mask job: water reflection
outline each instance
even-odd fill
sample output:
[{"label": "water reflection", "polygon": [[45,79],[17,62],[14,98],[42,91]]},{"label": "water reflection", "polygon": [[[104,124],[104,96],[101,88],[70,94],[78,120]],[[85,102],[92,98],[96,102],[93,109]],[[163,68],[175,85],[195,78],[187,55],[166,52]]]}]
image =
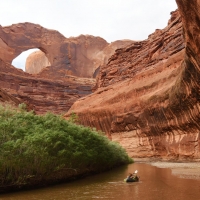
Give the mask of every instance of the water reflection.
[{"label": "water reflection", "polygon": [[[101,174],[90,177],[77,181],[65,184],[52,187],[29,191],[3,195],[0,196],[0,200],[68,200],[86,200],[105,199],[128,200],[132,199],[159,200],[163,199],[184,200],[199,199],[200,193],[200,180],[182,179],[172,175],[170,169],[159,168],[149,165],[141,163],[136,163],[130,165],[121,167],[117,169]],[[132,183],[125,183],[123,180],[129,172],[134,172],[136,169],[139,170],[140,182]]]}]

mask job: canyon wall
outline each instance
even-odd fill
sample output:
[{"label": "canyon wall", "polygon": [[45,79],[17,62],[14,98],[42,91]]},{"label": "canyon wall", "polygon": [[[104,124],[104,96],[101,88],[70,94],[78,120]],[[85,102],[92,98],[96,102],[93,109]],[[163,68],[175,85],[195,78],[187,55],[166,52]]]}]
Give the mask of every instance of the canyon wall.
[{"label": "canyon wall", "polygon": [[[42,114],[48,111],[60,114],[61,113],[65,113],[77,99],[92,93],[92,90],[95,84],[95,79],[92,77],[97,75],[99,66],[106,63],[109,56],[114,52],[116,48],[132,43],[132,40],[117,41],[110,44],[102,38],[89,35],[81,35],[77,37],[66,38],[61,34],[58,31],[46,29],[39,25],[30,23],[20,23],[5,27],[0,26],[0,87],[15,98],[22,102],[26,103],[30,109],[32,109],[38,114]],[[27,73],[13,67],[11,64],[14,58],[15,58],[24,51],[32,48],[37,48],[41,50],[29,56],[27,60],[26,67]]]},{"label": "canyon wall", "polygon": [[7,104],[5,105],[9,104],[15,106],[17,106],[21,103],[23,103],[18,100],[18,99],[7,93],[2,89],[0,87],[0,105],[4,105]]},{"label": "canyon wall", "polygon": [[65,115],[67,119],[72,110],[78,115],[80,123],[89,126],[105,131],[112,140],[120,143],[127,151],[131,157],[138,158],[153,158],[169,160],[199,160],[200,158],[200,95],[200,58],[199,60],[200,42],[199,30],[200,24],[200,4],[199,0],[190,1],[182,0],[177,0],[179,11],[172,12],[167,27],[162,30],[157,30],[152,34],[146,40],[134,43],[125,48],[118,49],[114,55],[109,59],[108,64],[101,67],[95,92],[78,100],[71,108],[69,112]]},{"label": "canyon wall", "polygon": [[0,61],[0,88],[4,89],[4,91],[14,98],[15,98],[21,103],[26,103],[29,109],[34,111],[38,114],[42,114],[47,112],[47,111],[55,113],[61,114],[68,111],[72,104],[79,98],[92,93],[92,89],[95,83],[94,79],[81,78],[72,76],[65,76],[65,80],[55,80],[42,78],[38,76],[29,74],[15,68],[4,61]]}]

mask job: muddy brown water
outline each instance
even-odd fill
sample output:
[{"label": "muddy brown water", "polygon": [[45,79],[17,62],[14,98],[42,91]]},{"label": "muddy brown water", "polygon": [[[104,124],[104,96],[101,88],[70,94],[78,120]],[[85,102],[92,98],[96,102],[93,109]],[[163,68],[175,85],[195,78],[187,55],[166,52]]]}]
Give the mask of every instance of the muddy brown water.
[{"label": "muddy brown water", "polygon": [[[0,200],[89,200],[102,199],[113,200],[111,199],[120,200],[188,200],[200,200],[200,179],[179,178],[179,177],[173,175],[171,169],[167,168],[159,168],[148,164],[142,163],[136,163],[125,166],[100,174],[88,177],[83,179],[68,183],[51,187],[28,191],[23,191],[15,193],[6,194],[0,195]],[[133,172],[137,169],[139,171],[140,181],[136,183],[125,183],[123,180],[129,172]]]}]

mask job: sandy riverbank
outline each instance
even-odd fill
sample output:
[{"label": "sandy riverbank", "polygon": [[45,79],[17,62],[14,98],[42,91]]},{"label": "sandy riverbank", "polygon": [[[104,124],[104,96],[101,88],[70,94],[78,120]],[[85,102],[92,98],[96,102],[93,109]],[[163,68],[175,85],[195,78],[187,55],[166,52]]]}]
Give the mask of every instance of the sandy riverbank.
[{"label": "sandy riverbank", "polygon": [[200,179],[200,162],[191,162],[183,163],[185,162],[180,163],[168,162],[152,162],[148,163],[159,168],[170,168],[172,170],[172,174],[177,176],[181,178],[198,179]]}]

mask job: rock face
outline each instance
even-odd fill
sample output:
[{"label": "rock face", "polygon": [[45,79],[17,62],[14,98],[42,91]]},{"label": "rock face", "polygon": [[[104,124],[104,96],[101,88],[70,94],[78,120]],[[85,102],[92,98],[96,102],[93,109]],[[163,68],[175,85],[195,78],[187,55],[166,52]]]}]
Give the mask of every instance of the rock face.
[{"label": "rock face", "polygon": [[200,53],[200,4],[199,0],[190,1],[182,0],[177,0],[179,11],[172,12],[167,27],[162,30],[157,30],[146,40],[139,42],[135,42],[127,47],[117,50],[115,54],[109,59],[108,64],[103,66],[100,70],[95,92],[83,98],[79,99],[65,116],[67,118],[72,110],[79,116],[80,123],[86,125],[105,131],[112,140],[117,141],[125,148],[131,157],[138,158],[157,158],[171,160],[200,159],[200,81],[200,61],[199,57]]},{"label": "rock face", "polygon": [[25,67],[25,71],[28,73],[33,74],[37,74],[44,68],[51,65],[48,59],[42,51],[36,51],[32,53],[27,57]]},{"label": "rock face", "polygon": [[38,114],[42,114],[48,111],[60,114],[67,111],[75,101],[79,98],[91,93],[93,87],[95,83],[94,79],[81,78],[70,76],[66,76],[64,80],[57,80],[45,79],[40,77],[36,75],[27,74],[21,70],[15,68],[9,64],[4,62],[5,61],[0,60],[0,88],[10,95],[7,99],[2,95],[3,96],[2,101],[11,103],[7,100],[9,98],[17,104],[22,103],[26,103],[29,109],[34,111]]},{"label": "rock face", "polygon": [[44,28],[39,25],[37,25],[29,23],[22,23],[18,24],[15,24],[11,26],[3,27],[0,26],[0,30],[1,46],[4,46],[3,50],[4,54],[3,56],[1,53],[0,57],[2,60],[10,64],[12,63],[12,60],[24,51],[33,48],[37,48],[41,49],[45,53],[49,60],[52,65],[61,65],[66,62],[66,56],[64,56],[66,53],[66,48],[64,48],[66,45],[64,41],[65,41],[65,37],[58,32],[53,30],[49,30]]},{"label": "rock face", "polygon": [[[52,65],[45,72],[45,77],[54,78],[55,70],[57,71],[57,74],[60,73],[60,76],[64,74],[67,75],[83,76],[79,71],[79,66],[73,64],[75,59],[78,63],[79,58],[76,59],[74,52],[78,49],[80,49],[79,54],[84,56],[85,52],[87,55],[87,47],[91,51],[98,51],[103,49],[108,43],[104,39],[97,37],[92,36],[90,37],[81,37],[68,39],[58,32],[58,31],[46,29],[38,25],[30,23],[19,23],[21,24],[16,24],[6,27],[0,27],[0,58],[5,62],[11,64],[13,59],[15,58],[24,51],[33,48],[37,48],[44,52],[49,61]],[[95,44],[96,40],[99,44],[100,42],[99,46]]]},{"label": "rock face", "polygon": [[98,52],[94,57],[95,59],[95,63],[94,61],[96,67],[94,68],[95,70],[93,74],[93,77],[96,77],[98,75],[100,67],[106,64],[107,64],[109,58],[114,54],[117,49],[125,47],[129,45],[135,41],[129,40],[118,40],[113,42],[112,42],[106,46],[103,50]]},{"label": "rock face", "polygon": [[[109,44],[103,38],[86,35],[87,36],[81,35],[77,37],[66,38],[61,34],[58,31],[46,29],[38,25],[30,23],[21,23],[6,27],[0,26],[0,87],[19,100],[26,103],[30,109],[34,109],[39,115],[48,111],[56,113],[61,113],[66,112],[77,99],[92,93],[92,89],[95,84],[95,79],[92,78],[98,74],[98,66],[105,64],[108,58],[114,51],[117,48],[133,42],[129,40],[125,41],[120,41]],[[11,66],[12,60],[24,51],[33,48],[37,48],[41,50],[29,56],[26,65],[26,73]],[[110,49],[109,53],[107,50],[103,50],[109,47]],[[45,55],[48,59],[43,59]]]},{"label": "rock face", "polygon": [[[95,71],[98,67],[106,62],[106,57],[112,55],[103,55],[103,60],[100,52],[110,44],[106,42],[103,38],[91,36],[92,35],[81,35],[77,37],[66,38],[61,34],[58,31],[46,29],[39,25],[30,23],[22,23],[4,27],[0,26],[0,59],[7,63],[11,64],[14,58],[15,58],[24,51],[29,49],[36,48],[40,49],[44,53],[51,65],[45,70],[46,71],[39,76],[57,79],[59,76],[70,75],[89,78],[92,78]],[[114,46],[117,48],[123,46],[123,42],[119,42]],[[35,67],[33,66],[34,69],[30,69],[31,67],[27,67],[31,72],[35,72]],[[55,78],[55,69],[57,71],[57,75]],[[127,44],[128,40],[124,42]],[[36,68],[40,68],[44,67],[42,66]],[[133,41],[128,42],[130,43]]]},{"label": "rock face", "polygon": [[0,87],[0,105],[5,104],[3,103],[10,104],[16,106],[20,104],[21,103],[23,102],[21,102],[17,99],[11,95],[7,93],[2,89]]},{"label": "rock face", "polygon": [[72,42],[70,44],[69,57],[71,66],[71,70],[73,75],[77,75],[81,77],[88,77],[93,78],[93,75],[95,71],[102,63],[102,59],[97,56],[98,53],[103,51],[103,50],[109,43],[106,42],[103,38],[91,36],[92,35],[81,35],[77,37],[72,37],[68,39]]},{"label": "rock face", "polygon": [[[95,37],[90,35],[81,35],[77,37],[70,37],[70,43],[69,54],[68,54],[70,62],[70,66],[66,74],[75,75],[81,77],[95,78],[97,73],[100,66],[106,64],[110,56],[113,55],[116,49],[124,47],[132,43],[132,40],[121,40],[113,42],[109,44],[103,39],[99,37]],[[26,62],[26,72],[33,74],[38,74],[44,68],[51,65],[45,55],[42,51],[38,51],[29,55]],[[48,69],[44,71],[48,74]]]}]

